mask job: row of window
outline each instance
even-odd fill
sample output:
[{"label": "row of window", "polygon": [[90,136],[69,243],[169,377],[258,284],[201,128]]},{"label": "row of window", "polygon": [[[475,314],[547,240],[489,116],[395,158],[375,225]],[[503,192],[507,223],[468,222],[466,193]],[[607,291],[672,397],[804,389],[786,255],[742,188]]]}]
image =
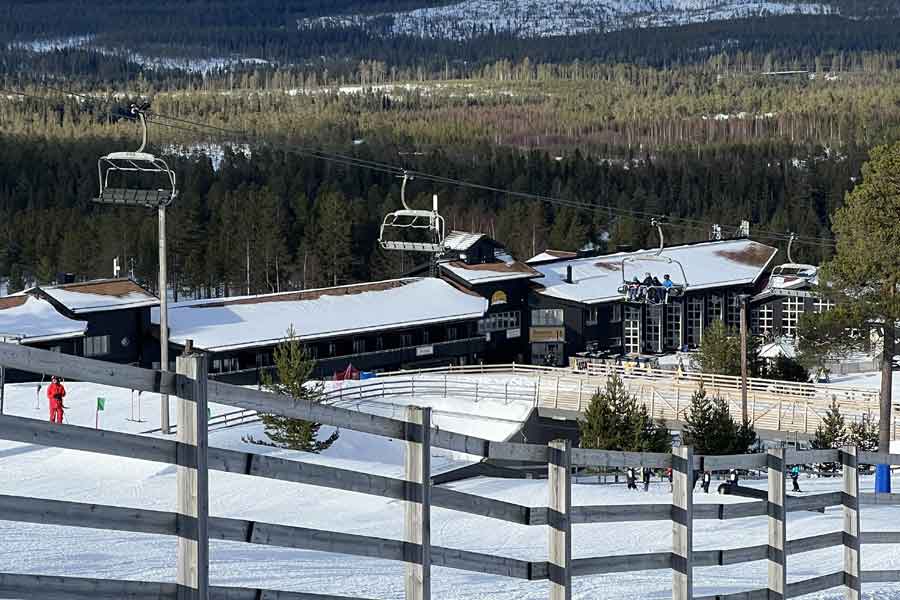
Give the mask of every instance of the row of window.
[{"label": "row of window", "polygon": [[478,321],[478,333],[483,334],[511,329],[519,328],[521,324],[521,311],[510,311],[491,314]]}]

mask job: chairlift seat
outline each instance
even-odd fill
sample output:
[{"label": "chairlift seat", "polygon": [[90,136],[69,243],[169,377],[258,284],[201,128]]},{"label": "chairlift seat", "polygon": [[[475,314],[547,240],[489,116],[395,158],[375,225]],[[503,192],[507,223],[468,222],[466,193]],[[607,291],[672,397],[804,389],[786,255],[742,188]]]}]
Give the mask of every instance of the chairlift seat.
[{"label": "chairlift seat", "polygon": [[124,151],[120,152],[114,152],[102,157],[102,159],[111,161],[120,160],[127,161],[131,160],[134,161],[155,162],[157,159],[155,155],[144,152],[139,152]]},{"label": "chairlift seat", "polygon": [[382,248],[390,250],[398,250],[422,252],[440,253],[444,249],[442,244],[438,244],[398,241],[382,241],[381,244]]},{"label": "chairlift seat", "polygon": [[105,188],[95,201],[100,203],[109,204],[116,204],[133,206],[135,205],[155,208],[161,205],[168,205],[174,198],[172,190],[150,190],[122,188]]}]

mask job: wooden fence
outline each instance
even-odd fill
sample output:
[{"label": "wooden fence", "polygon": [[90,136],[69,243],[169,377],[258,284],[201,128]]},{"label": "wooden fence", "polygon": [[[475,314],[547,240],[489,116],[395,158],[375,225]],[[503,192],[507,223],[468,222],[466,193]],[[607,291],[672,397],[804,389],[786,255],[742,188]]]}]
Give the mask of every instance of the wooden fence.
[{"label": "wooden fence", "polygon": [[[654,418],[683,423],[692,395],[702,384],[708,393],[720,396],[727,401],[733,414],[741,415],[741,378],[737,377],[690,372],[685,373],[639,366],[615,365],[574,358],[569,369],[518,364],[453,366],[388,373],[382,376],[408,377],[417,376],[513,374],[530,382],[517,385],[522,396],[533,389],[537,406],[573,414],[582,414],[596,390],[605,386],[608,378],[614,374],[622,378],[626,386],[648,409]],[[748,378],[748,413],[755,427],[760,430],[811,435],[821,423],[833,400],[837,402],[846,418],[855,422],[867,414],[878,415],[880,410],[878,391],[849,386],[790,382],[757,378]],[[892,437],[897,438],[897,420],[892,416]]]},{"label": "wooden fence", "polygon": [[[671,570],[674,600],[789,598],[836,587],[845,587],[849,598],[859,598],[862,582],[900,582],[900,571],[861,571],[860,544],[900,544],[900,532],[859,533],[859,508],[867,502],[900,503],[897,498],[859,495],[857,462],[900,464],[900,456],[863,453],[853,449],[801,452],[780,449],[757,455],[695,457],[689,448],[676,448],[672,454],[629,453],[572,448],[565,440],[542,446],[491,441],[431,428],[429,408],[408,407],[403,421],[334,406],[322,405],[209,381],[201,354],[188,354],[178,359],[176,374],[152,371],[0,343],[0,364],[12,368],[56,373],[67,378],[177,396],[178,438],[173,440],[56,424],[10,416],[0,416],[0,439],[177,465],[177,512],[170,512],[13,496],[0,496],[0,520],[177,536],[178,566],[176,582],[160,583],[0,573],[0,597],[77,600],[98,598],[235,600],[267,598],[308,600],[308,594],[209,585],[209,539],[372,557],[405,563],[405,587],[407,599],[429,600],[432,565],[523,580],[549,580],[551,600],[571,599],[572,579],[597,575],[649,570]],[[241,474],[355,492],[404,501],[404,536],[396,540],[209,515],[208,476],[209,470]],[[407,443],[405,479],[399,479],[208,446],[206,404],[211,401],[240,408],[304,419],[401,440]],[[550,504],[545,507],[526,506],[432,486],[428,472],[432,446],[489,458],[511,459],[547,464]],[[432,506],[522,525],[548,527],[547,560],[529,561],[432,545],[429,514]],[[673,468],[673,500],[671,504],[572,506],[572,471],[575,467],[624,467]],[[571,550],[574,525],[656,520],[673,522],[672,550],[663,552],[572,559]],[[693,504],[692,478],[701,461],[706,470],[765,468],[769,474],[768,500],[735,504]],[[693,522],[704,519],[726,520],[766,516],[769,536],[768,544],[746,548],[693,550]],[[769,563],[767,587],[734,594],[697,597],[693,591],[693,568],[764,560]],[[843,491],[794,498],[785,495],[784,472],[787,464],[839,461],[843,466]],[[844,516],[842,531],[787,541],[785,512],[841,505]],[[843,570],[787,585],[788,556],[827,547],[843,547]],[[340,596],[314,595],[317,600],[342,600]]]}]

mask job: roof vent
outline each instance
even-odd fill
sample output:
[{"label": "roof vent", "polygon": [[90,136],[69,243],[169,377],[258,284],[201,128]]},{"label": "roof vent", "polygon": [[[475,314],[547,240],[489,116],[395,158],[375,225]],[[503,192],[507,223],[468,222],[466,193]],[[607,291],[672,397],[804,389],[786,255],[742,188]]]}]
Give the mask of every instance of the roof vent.
[{"label": "roof vent", "polygon": [[573,284],[574,283],[573,276],[573,270],[571,265],[566,266],[566,275],[565,282],[569,284]]}]

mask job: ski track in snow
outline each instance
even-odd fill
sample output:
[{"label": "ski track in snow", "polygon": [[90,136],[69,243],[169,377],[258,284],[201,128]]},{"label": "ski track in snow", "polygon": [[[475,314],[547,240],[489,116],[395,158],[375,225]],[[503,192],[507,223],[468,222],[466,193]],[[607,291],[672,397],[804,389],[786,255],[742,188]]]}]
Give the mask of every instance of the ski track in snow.
[{"label": "ski track in snow", "polygon": [[[175,507],[175,467],[147,462],[0,441],[0,493],[172,511]],[[0,572],[174,581],[176,538],[0,521]],[[232,474],[210,472],[211,514],[396,539],[402,536],[403,517],[402,502],[354,493]],[[212,541],[211,546],[211,578],[214,585],[253,587],[388,599],[403,599],[403,565],[395,562],[306,551]],[[436,508],[432,515],[433,544],[528,560],[546,559],[547,528],[522,526]],[[396,477],[402,475],[403,443],[344,430],[334,448],[318,456],[248,445],[240,440],[246,434],[263,435],[259,423],[210,433],[210,445],[276,455]],[[665,551],[671,548],[671,526],[668,521],[580,525],[574,528],[573,553],[574,558]],[[136,433],[159,425],[158,396],[143,393],[141,411],[146,423],[131,423],[130,391],[72,382],[67,399],[69,423],[93,427],[97,395],[107,397],[107,410],[101,414],[101,427]],[[529,582],[434,567],[434,598],[470,600],[539,600],[548,596],[547,582]],[[573,597],[579,600],[662,599],[671,597],[671,571],[663,570],[577,578]],[[699,521],[694,525],[696,550],[742,547],[766,543],[767,530],[764,516],[723,522]],[[727,567],[696,568],[695,594],[731,593],[765,586],[766,562],[762,561]],[[626,491],[623,485],[600,485],[585,476],[573,488],[573,505],[670,503],[668,484],[654,482],[649,493]],[[453,489],[532,506],[547,505],[546,481],[480,478],[451,484]],[[840,570],[842,557],[839,547],[789,557],[789,582]],[[832,507],[825,513],[789,513],[788,539],[840,530],[841,509]],[[35,384],[9,385],[6,403],[11,414],[45,420],[47,408],[43,395],[35,409]],[[900,507],[863,507],[862,531],[898,530]],[[895,546],[867,546],[862,553],[863,569],[900,569],[900,553]],[[863,588],[866,599],[900,600],[900,586],[881,584]],[[801,479],[801,485],[810,492],[839,490],[840,480]],[[459,400],[457,409],[498,417],[504,405],[487,401],[481,409]],[[435,471],[457,463],[461,459],[435,450]],[[737,498],[697,493],[694,502],[742,502]],[[843,591],[839,589],[807,596],[816,600],[843,599]],[[437,409],[452,409],[453,399],[434,399]],[[509,406],[511,418],[522,418],[522,406]],[[872,477],[862,477],[861,489],[872,490]],[[227,406],[213,405],[213,415],[233,410]],[[481,433],[489,432],[489,424],[472,425]],[[496,383],[502,378],[492,375],[481,380]],[[747,482],[764,488],[765,480]]]},{"label": "ski track in snow", "polygon": [[670,26],[757,16],[792,14],[828,14],[835,11],[827,5],[809,2],[746,0],[463,0],[454,4],[379,15],[340,15],[297,20],[299,30],[314,26],[348,27],[355,26],[374,26],[388,18],[390,34],[409,35],[427,38],[467,39],[490,31],[510,33],[520,37],[546,37],[618,30],[637,27]]}]

